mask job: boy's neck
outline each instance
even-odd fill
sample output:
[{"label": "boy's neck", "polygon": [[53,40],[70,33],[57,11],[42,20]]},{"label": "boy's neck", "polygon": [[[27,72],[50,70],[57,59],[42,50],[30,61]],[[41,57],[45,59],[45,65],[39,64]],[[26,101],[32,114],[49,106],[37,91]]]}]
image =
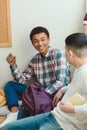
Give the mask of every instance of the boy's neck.
[{"label": "boy's neck", "polygon": [[87,64],[87,58],[81,58],[77,60],[75,64],[75,67],[78,68],[85,64]]}]

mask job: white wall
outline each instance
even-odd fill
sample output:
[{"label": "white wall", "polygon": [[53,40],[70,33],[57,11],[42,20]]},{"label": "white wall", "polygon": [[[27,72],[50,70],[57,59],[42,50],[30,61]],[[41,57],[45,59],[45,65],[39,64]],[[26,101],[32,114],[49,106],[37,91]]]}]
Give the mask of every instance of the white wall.
[{"label": "white wall", "polygon": [[85,0],[85,5],[86,11],[87,13],[87,0]]},{"label": "white wall", "polygon": [[51,46],[56,47],[62,49],[64,49],[64,41],[65,37],[71,33],[76,32],[81,32],[83,31],[83,27],[82,25],[83,19],[85,12],[85,4],[84,0],[12,0],[10,1],[11,9],[11,18],[12,38],[12,47],[8,48],[0,48],[0,85],[2,88],[7,81],[12,79],[12,77],[10,71],[9,66],[5,59],[9,52],[12,52],[17,58],[17,64],[20,66],[21,70],[24,70],[28,63],[31,58],[36,52],[32,46],[30,41],[29,38],[29,34],[32,28],[39,25],[41,26],[45,26],[49,30],[51,39]]}]

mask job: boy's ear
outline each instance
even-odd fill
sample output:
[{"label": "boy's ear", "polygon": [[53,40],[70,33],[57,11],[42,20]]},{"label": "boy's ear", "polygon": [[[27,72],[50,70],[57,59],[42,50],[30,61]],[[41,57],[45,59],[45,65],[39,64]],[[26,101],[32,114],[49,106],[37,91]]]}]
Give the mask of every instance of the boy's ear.
[{"label": "boy's ear", "polygon": [[49,41],[50,43],[50,39],[49,37]]},{"label": "boy's ear", "polygon": [[48,44],[50,43],[50,38],[48,39],[49,43]]},{"label": "boy's ear", "polygon": [[73,57],[74,55],[73,51],[71,50],[69,50],[69,53],[70,57]]}]

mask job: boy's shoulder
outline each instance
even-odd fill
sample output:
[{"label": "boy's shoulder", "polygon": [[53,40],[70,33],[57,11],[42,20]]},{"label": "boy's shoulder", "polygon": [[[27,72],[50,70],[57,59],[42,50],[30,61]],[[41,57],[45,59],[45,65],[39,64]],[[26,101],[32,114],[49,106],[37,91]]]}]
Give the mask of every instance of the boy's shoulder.
[{"label": "boy's shoulder", "polygon": [[62,49],[56,48],[51,48],[50,46],[49,52],[58,54],[59,53],[64,54],[64,51]]},{"label": "boy's shoulder", "polygon": [[81,79],[85,81],[87,81],[87,64],[83,64],[80,68],[76,69],[75,68],[75,73],[78,73],[76,74],[81,75]]}]

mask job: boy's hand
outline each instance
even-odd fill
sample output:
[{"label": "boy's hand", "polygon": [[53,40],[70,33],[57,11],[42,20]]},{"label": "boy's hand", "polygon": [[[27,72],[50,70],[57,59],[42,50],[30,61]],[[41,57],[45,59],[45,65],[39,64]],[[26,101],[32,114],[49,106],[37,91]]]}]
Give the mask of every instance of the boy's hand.
[{"label": "boy's hand", "polygon": [[12,67],[16,65],[16,57],[14,56],[10,53],[7,57],[6,60],[10,65]]},{"label": "boy's hand", "polygon": [[61,111],[68,113],[75,113],[73,104],[72,104],[69,102],[64,102],[62,100],[59,104]]},{"label": "boy's hand", "polygon": [[63,96],[62,90],[60,89],[56,94],[53,99],[53,102],[52,103],[54,108]]}]

